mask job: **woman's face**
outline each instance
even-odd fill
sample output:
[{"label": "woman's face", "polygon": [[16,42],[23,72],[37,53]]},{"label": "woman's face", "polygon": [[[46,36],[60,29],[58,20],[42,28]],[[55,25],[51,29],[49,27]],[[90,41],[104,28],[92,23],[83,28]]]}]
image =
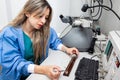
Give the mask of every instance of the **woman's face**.
[{"label": "woman's face", "polygon": [[46,22],[49,16],[50,11],[48,7],[47,9],[45,9],[43,13],[39,16],[33,16],[37,13],[29,14],[25,15],[28,17],[27,21],[29,25],[33,27],[35,29],[40,29]]}]

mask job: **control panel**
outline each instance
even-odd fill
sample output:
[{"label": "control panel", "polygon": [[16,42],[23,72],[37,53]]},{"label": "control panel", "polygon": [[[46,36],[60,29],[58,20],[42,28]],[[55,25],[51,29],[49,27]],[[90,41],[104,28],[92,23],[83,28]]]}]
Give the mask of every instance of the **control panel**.
[{"label": "control panel", "polygon": [[120,71],[120,31],[111,31],[110,33],[109,31],[108,39],[105,49],[104,53],[102,53],[102,70],[101,68],[103,79],[106,80],[120,80],[120,75],[119,77]]}]

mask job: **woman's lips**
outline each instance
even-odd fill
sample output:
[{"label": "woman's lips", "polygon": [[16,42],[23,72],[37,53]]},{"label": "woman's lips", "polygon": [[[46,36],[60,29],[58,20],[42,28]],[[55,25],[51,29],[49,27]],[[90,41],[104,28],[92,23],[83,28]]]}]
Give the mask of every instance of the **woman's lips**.
[{"label": "woman's lips", "polygon": [[38,24],[39,27],[42,27],[44,25]]}]

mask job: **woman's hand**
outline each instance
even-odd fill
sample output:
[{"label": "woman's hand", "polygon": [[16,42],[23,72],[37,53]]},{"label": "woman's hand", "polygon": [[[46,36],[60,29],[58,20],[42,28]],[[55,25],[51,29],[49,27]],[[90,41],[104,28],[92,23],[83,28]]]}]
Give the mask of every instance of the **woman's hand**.
[{"label": "woman's hand", "polygon": [[70,55],[75,54],[77,54],[78,56],[79,52],[78,49],[74,47],[70,48],[69,48],[64,45],[63,45],[61,50],[66,53]]},{"label": "woman's hand", "polygon": [[48,77],[52,80],[58,80],[60,75],[60,69],[61,71],[60,67],[56,66],[46,66],[45,70],[47,70],[45,72]]},{"label": "woman's hand", "polygon": [[70,54],[68,55],[77,54],[78,56],[79,52],[78,49],[74,47],[72,48],[66,48],[66,53]]},{"label": "woman's hand", "polygon": [[48,65],[42,66],[36,65],[39,67],[35,69],[39,69],[35,71],[37,71],[37,73],[43,74],[47,76],[52,80],[58,80],[61,72],[59,71],[61,71],[60,67],[53,65]]}]

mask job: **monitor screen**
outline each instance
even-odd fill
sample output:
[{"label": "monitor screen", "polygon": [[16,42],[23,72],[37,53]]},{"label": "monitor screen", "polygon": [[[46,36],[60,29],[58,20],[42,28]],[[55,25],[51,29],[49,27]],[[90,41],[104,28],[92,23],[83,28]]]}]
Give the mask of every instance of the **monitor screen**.
[{"label": "monitor screen", "polygon": [[108,61],[112,52],[113,48],[113,46],[110,40],[109,40],[106,47],[105,52],[105,53],[107,56],[107,61]]}]

